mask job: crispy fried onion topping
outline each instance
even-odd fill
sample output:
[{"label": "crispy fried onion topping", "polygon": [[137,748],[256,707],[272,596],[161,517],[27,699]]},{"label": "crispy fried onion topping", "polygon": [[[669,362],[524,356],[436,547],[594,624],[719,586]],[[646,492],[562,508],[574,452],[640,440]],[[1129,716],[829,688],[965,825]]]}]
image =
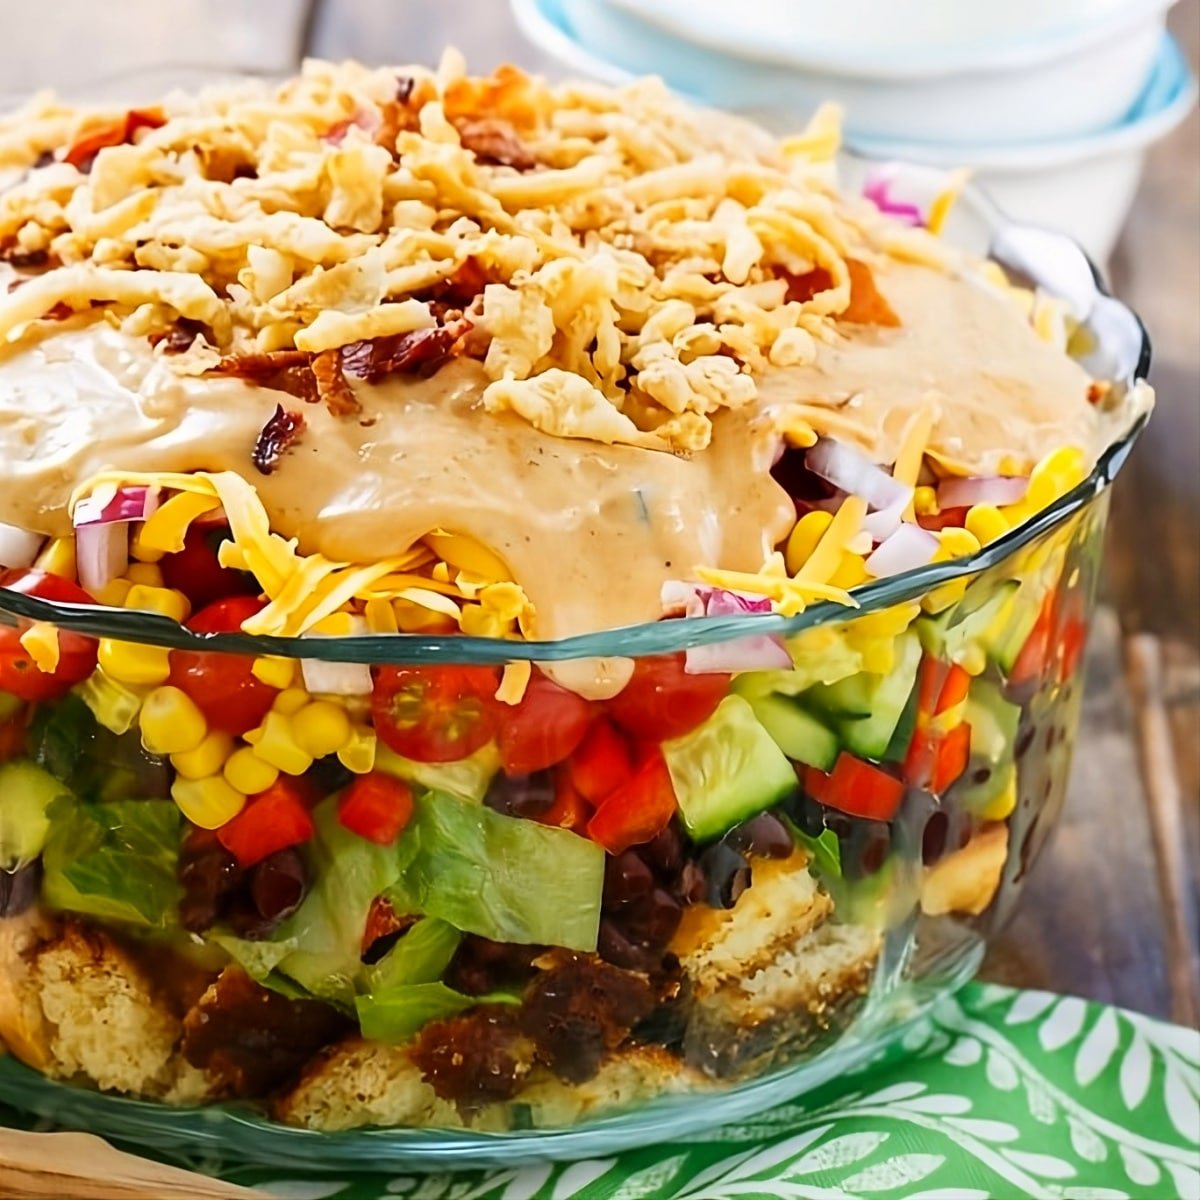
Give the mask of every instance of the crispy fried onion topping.
[{"label": "crispy fried onion topping", "polygon": [[[370,379],[467,352],[480,356],[490,381],[484,408],[511,410],[552,434],[687,452],[707,445],[713,412],[752,400],[760,370],[805,360],[820,338],[836,337],[840,318],[892,323],[896,316],[873,288],[870,265],[896,235],[866,202],[838,198],[831,173],[837,118],[823,110],[806,134],[781,143],[744,122],[687,107],[652,80],[613,90],[579,83],[553,87],[508,66],[485,78],[469,77],[459,56],[449,51],[436,71],[308,61],[299,76],[278,86],[245,82],[169,99],[151,110],[79,109],[42,94],[0,124],[0,174],[16,180],[0,194],[0,259],[33,270],[27,285],[0,296],[0,342],[19,340],[48,317],[99,307],[141,335],[155,328],[171,334],[171,351],[195,328],[221,367],[349,414],[359,410],[346,376]],[[176,370],[194,369],[195,356],[172,355]]]}]

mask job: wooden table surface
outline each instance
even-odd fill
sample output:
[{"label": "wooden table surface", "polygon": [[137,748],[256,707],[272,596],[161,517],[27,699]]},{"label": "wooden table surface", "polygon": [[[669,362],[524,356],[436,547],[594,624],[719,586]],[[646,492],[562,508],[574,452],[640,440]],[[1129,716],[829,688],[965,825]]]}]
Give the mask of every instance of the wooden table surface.
[{"label": "wooden table surface", "polygon": [[[1030,881],[1017,916],[986,958],[984,975],[997,981],[1079,994],[1195,1025],[1200,1011],[1200,939],[1197,935],[1200,879],[1200,345],[1200,120],[1194,112],[1185,125],[1153,151],[1131,221],[1111,264],[1115,287],[1145,318],[1155,345],[1153,380],[1160,394],[1157,413],[1115,491],[1105,596],[1089,649],[1089,689],[1069,799],[1061,827]],[[387,6],[376,0],[317,0],[307,40],[312,54],[380,62],[435,61],[446,43],[458,46],[476,71],[505,60],[553,74],[556,68],[521,38],[503,0],[408,0]],[[1200,0],[1183,0],[1171,21],[1193,64],[1200,59]]]}]

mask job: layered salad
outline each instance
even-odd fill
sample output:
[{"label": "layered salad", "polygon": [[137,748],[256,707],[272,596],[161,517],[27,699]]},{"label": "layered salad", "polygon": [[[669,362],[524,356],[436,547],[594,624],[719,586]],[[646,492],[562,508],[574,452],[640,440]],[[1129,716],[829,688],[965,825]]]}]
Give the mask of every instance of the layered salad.
[{"label": "layered salad", "polygon": [[[435,70],[312,63],[283,86],[238,83],[128,111],[74,108],[42,95],[0,123],[0,1033],[12,1056],[56,1080],[179,1105],[249,1100],[280,1121],[309,1126],[559,1127],[666,1093],[728,1087],[820,1052],[881,993],[920,969],[920,927],[975,937],[1045,837],[1066,775],[1102,513],[1093,505],[985,572],[950,579],[895,604],[859,599],[875,582],[978,553],[1070,492],[1149,396],[1089,378],[1066,351],[1078,333],[1064,308],[939,239],[951,192],[917,198],[837,191],[835,113],[782,143],[736,120],[687,108],[652,80],[621,89],[547,84],[509,67],[475,78],[452,53]],[[822,620],[788,635],[753,621],[820,605]],[[230,633],[282,639],[236,653],[205,648]],[[190,636],[140,640],[138,613]],[[638,653],[636,638],[663,630],[672,653]],[[702,636],[717,617],[740,618],[735,637]]]}]

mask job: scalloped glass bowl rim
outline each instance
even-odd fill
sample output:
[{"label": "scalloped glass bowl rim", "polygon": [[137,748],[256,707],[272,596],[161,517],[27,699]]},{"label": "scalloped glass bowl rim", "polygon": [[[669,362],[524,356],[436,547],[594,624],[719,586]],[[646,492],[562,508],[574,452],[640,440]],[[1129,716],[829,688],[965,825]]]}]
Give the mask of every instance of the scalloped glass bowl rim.
[{"label": "scalloped glass bowl rim", "polygon": [[776,614],[646,622],[550,641],[519,641],[454,634],[434,636],[403,634],[338,637],[275,637],[241,634],[197,635],[161,614],[96,606],[73,605],[41,600],[0,587],[0,613],[54,625],[65,631],[116,638],[139,644],[338,662],[380,664],[465,664],[500,665],[514,661],[560,662],[581,659],[662,655],[751,635],[793,635],[830,622],[846,621],[918,598],[942,583],[993,568],[1085,508],[1114,481],[1149,416],[1144,413],[1123,436],[1104,450],[1088,478],[1046,508],[971,556],[934,564],[861,586],[853,594],[857,607],[822,601],[789,618]]}]

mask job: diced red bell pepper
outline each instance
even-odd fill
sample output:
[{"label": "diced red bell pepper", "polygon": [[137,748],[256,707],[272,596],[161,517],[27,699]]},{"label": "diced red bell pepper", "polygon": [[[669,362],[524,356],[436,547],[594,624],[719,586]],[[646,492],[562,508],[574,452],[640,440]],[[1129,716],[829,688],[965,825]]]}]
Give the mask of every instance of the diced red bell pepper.
[{"label": "diced red bell pepper", "polygon": [[661,752],[656,746],[646,756],[625,784],[609,795],[587,824],[587,834],[611,854],[619,854],[633,845],[649,842],[667,826],[676,811],[677,803],[669,770]]},{"label": "diced red bell pepper", "polygon": [[970,726],[964,722],[938,737],[930,787],[935,795],[942,795],[965,771],[969,760],[971,733]]},{"label": "diced red bell pepper", "polygon": [[1037,619],[1008,674],[1008,683],[1017,685],[1041,678],[1046,674],[1049,657],[1053,649],[1053,634],[1055,622],[1056,595],[1052,592],[1045,597]]},{"label": "diced red bell pepper", "polygon": [[550,826],[569,829],[578,833],[583,833],[594,807],[583,797],[567,772],[560,769],[556,781],[556,797],[550,808],[535,818],[541,823]]},{"label": "diced red bell pepper", "polygon": [[372,772],[355,779],[344,791],[338,802],[338,818],[343,827],[363,838],[381,845],[391,845],[411,820],[413,810],[412,788],[402,780],[382,772]]},{"label": "diced red bell pepper", "polygon": [[238,815],[217,831],[217,838],[243,868],[250,868],[276,852],[306,842],[313,836],[315,829],[305,798],[305,790],[290,778],[281,777],[269,788],[251,799]]},{"label": "diced red bell pepper", "polygon": [[917,514],[917,523],[923,528],[930,531],[939,531],[949,527],[964,527],[969,508],[962,506],[943,510],[936,514]]},{"label": "diced red bell pepper", "polygon": [[830,774],[811,767],[805,771],[804,786],[809,795],[818,802],[853,816],[889,822],[895,815],[904,796],[905,782],[879,768],[842,750]]},{"label": "diced red bell pepper", "polygon": [[1072,678],[1082,658],[1086,645],[1088,629],[1086,623],[1078,617],[1072,616],[1067,618],[1059,635],[1059,644],[1061,656],[1060,667],[1060,681],[1065,683]]},{"label": "diced red bell pepper", "polygon": [[26,753],[26,727],[24,722],[19,716],[0,725],[0,763],[21,757]]},{"label": "diced red bell pepper", "polygon": [[571,782],[578,793],[594,807],[627,781],[633,773],[633,757],[628,741],[611,722],[602,719],[595,722],[581,744],[568,761],[566,769]]},{"label": "diced red bell pepper", "polygon": [[963,667],[953,663],[949,668],[933,711],[934,715],[939,715],[947,712],[966,701],[970,685],[971,677]]}]

